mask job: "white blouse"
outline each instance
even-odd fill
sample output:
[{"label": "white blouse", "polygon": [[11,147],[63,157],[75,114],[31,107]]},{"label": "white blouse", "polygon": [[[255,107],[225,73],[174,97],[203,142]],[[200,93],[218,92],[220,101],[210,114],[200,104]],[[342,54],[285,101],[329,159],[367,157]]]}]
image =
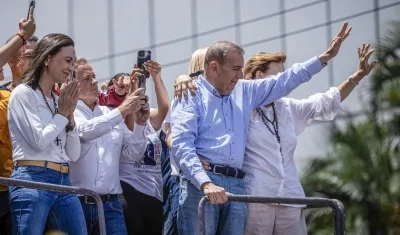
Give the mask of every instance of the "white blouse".
[{"label": "white blouse", "polygon": [[[305,195],[300,182],[293,155],[297,144],[297,136],[303,132],[306,126],[310,124],[315,120],[321,120],[328,121],[334,119],[338,111],[342,111],[340,94],[337,88],[332,88],[324,93],[318,93],[311,96],[307,99],[299,100],[287,98],[283,98],[275,102],[275,106],[278,123],[278,129],[281,139],[281,146],[278,143],[276,136],[271,133],[265,125],[258,113],[254,110],[250,119],[248,136],[243,167],[246,174],[245,181],[247,192],[250,195],[277,197],[304,197]],[[271,120],[273,119],[273,112],[272,107],[264,108],[261,108],[266,116]],[[270,122],[268,124],[271,130],[274,130]],[[280,151],[280,146],[282,149],[283,156]]]},{"label": "white blouse", "polygon": [[[9,128],[12,146],[13,158],[14,161],[21,160],[44,160],[59,163],[66,163],[72,161],[76,161],[80,155],[80,143],[78,134],[76,129],[66,133],[65,128],[68,123],[67,118],[57,113],[53,118],[53,113],[55,110],[53,99],[45,97],[52,111],[48,108],[39,89],[34,90],[29,86],[25,84],[21,84],[14,89],[11,95],[8,107],[8,112]],[[58,106],[58,96],[54,95],[57,106]],[[55,139],[61,139],[58,141]]]}]

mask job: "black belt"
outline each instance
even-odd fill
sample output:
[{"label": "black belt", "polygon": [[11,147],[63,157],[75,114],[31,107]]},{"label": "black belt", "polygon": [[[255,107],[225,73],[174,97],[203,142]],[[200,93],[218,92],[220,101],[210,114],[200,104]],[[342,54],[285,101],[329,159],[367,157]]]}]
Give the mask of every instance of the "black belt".
[{"label": "black belt", "polygon": [[226,166],[216,165],[214,165],[210,164],[211,169],[210,171],[215,174],[218,175],[223,175],[236,178],[243,179],[245,175],[245,172],[239,169]]},{"label": "black belt", "polygon": [[[116,194],[109,194],[105,195],[100,195],[100,197],[103,203],[106,203],[118,200],[118,195]],[[79,200],[84,203],[89,204],[96,204],[96,202],[94,198],[90,196],[79,196]]]}]

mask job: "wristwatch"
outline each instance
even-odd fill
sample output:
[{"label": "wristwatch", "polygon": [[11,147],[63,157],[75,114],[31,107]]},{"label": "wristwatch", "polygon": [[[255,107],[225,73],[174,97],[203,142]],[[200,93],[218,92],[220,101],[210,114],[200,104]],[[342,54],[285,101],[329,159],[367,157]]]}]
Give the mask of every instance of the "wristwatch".
[{"label": "wristwatch", "polygon": [[75,126],[76,126],[75,121],[71,121],[66,125],[65,129],[67,133],[73,130],[74,130]]},{"label": "wristwatch", "polygon": [[356,86],[360,83],[359,82],[354,80],[352,76],[349,76],[348,81],[354,85],[355,86]]}]

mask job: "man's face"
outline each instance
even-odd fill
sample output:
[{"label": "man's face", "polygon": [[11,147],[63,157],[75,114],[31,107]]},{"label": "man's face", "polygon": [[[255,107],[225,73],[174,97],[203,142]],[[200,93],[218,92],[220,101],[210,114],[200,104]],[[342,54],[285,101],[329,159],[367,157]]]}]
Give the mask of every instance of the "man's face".
[{"label": "man's face", "polygon": [[12,75],[15,77],[20,77],[26,68],[32,56],[33,49],[37,46],[37,42],[27,42],[27,44],[25,45],[17,51],[13,58],[9,61],[9,65],[13,72],[13,73],[17,73]]},{"label": "man's face", "polygon": [[216,79],[216,89],[219,91],[220,95],[228,95],[235,87],[239,79],[243,79],[243,74],[242,69],[244,65],[244,59],[242,54],[236,51],[231,51],[227,53],[227,58],[224,64],[222,65],[218,63],[216,70],[218,75]]},{"label": "man's face", "polygon": [[97,82],[93,68],[88,64],[83,64],[85,65],[80,65],[76,68],[75,72],[76,78],[79,82],[79,86],[80,92],[79,99],[84,100],[89,100],[94,102],[97,100],[98,94],[98,82]]}]

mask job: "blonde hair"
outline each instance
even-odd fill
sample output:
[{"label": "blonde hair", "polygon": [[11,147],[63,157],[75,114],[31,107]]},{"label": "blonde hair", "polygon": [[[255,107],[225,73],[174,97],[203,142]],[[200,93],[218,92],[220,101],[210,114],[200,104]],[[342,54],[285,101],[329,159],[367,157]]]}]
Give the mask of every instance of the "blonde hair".
[{"label": "blonde hair", "polygon": [[80,65],[84,65],[88,63],[87,59],[80,57],[78,57],[75,62],[75,67],[78,67]]},{"label": "blonde hair", "polygon": [[261,52],[251,56],[246,62],[243,71],[245,79],[251,80],[255,78],[257,70],[262,72],[265,73],[268,69],[269,64],[272,62],[284,63],[286,60],[286,54],[279,52],[271,53]]},{"label": "blonde hair", "polygon": [[189,70],[188,74],[191,74],[199,71],[204,69],[205,56],[208,49],[208,47],[204,47],[206,48],[200,48],[195,51],[192,55],[189,64]]}]

